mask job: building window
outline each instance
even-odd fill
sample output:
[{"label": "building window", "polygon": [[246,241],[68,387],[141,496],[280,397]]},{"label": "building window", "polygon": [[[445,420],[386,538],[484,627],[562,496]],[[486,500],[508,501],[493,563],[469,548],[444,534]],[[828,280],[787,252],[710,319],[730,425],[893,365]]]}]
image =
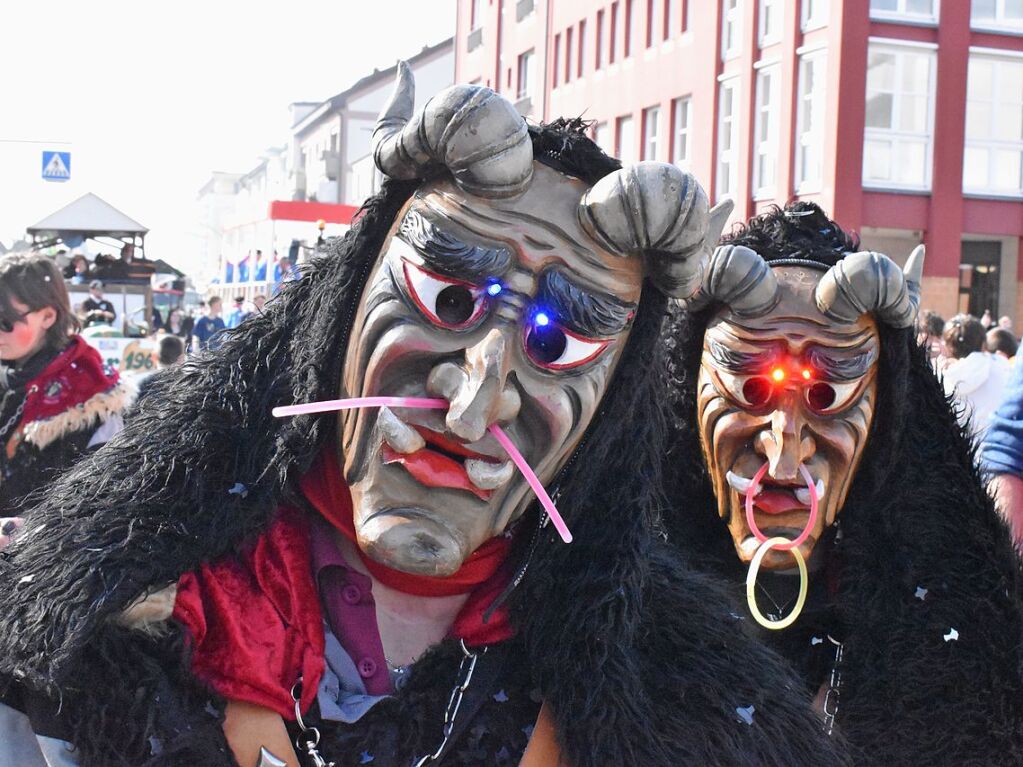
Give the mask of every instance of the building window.
[{"label": "building window", "polygon": [[863,177],[863,184],[920,189],[929,189],[932,146],[934,52],[917,48],[872,44],[868,51]]},{"label": "building window", "polygon": [[802,0],[801,21],[801,27],[802,31],[807,31],[821,27],[828,23],[829,9],[830,0]]},{"label": "building window", "polygon": [[638,32],[637,16],[638,8],[638,3],[634,0],[625,0],[626,4],[625,34],[624,49],[624,56],[627,58],[633,54],[636,48],[635,39]]},{"label": "building window", "polygon": [[1023,59],[980,55],[973,54],[969,59],[963,190],[968,193],[1018,196],[1023,194]]},{"label": "building window", "polygon": [[643,109],[642,116],[643,139],[640,160],[657,160],[660,138],[660,107],[655,106]]},{"label": "building window", "polygon": [[621,161],[625,165],[635,162],[635,140],[633,120],[632,116],[623,116],[616,119],[615,140],[615,154]]},{"label": "building window", "polygon": [[481,10],[482,0],[470,0],[470,30],[476,30],[482,26],[482,8]]},{"label": "building window", "polygon": [[686,170],[690,167],[691,149],[690,127],[692,123],[692,97],[686,96],[672,100],[672,135],[671,162]]},{"label": "building window", "polygon": [[937,0],[870,0],[870,17],[874,19],[885,20],[929,22],[937,21]]},{"label": "building window", "polygon": [[610,125],[606,122],[602,122],[596,124],[594,136],[595,143],[608,155],[614,155],[613,137]]},{"label": "building window", "polygon": [[758,40],[761,48],[780,42],[781,37],[782,7],[782,0],[760,0]]},{"label": "building window", "polygon": [[516,21],[519,22],[531,15],[534,11],[534,0],[519,0],[516,4]]},{"label": "building window", "polygon": [[619,21],[619,2],[613,2],[611,6],[610,26],[609,35],[610,39],[609,58],[609,63],[614,64],[617,58],[618,35]]},{"label": "building window", "polygon": [[532,49],[518,56],[517,100],[530,99],[534,72],[534,52]]},{"label": "building window", "polygon": [[552,68],[552,89],[556,89],[559,84],[559,69],[558,62],[560,61],[561,39],[560,34],[556,34],[554,39],[553,48],[553,57],[554,65]]},{"label": "building window", "polygon": [[595,70],[601,70],[603,63],[604,25],[604,10],[597,11],[596,24],[595,55],[594,65],[595,63]]},{"label": "building window", "polygon": [[741,43],[741,27],[742,15],[741,0],[724,0],[722,6],[722,59],[729,59],[739,54]]},{"label": "building window", "polygon": [[717,199],[734,198],[738,185],[738,112],[739,108],[738,97],[739,80],[735,78],[720,83],[719,98],[718,149]]},{"label": "building window", "polygon": [[754,174],[753,187],[756,196],[774,196],[775,189],[777,157],[779,153],[780,81],[779,67],[771,66],[758,70],[756,88],[756,104],[754,132]]},{"label": "building window", "polygon": [[796,193],[818,190],[822,181],[822,161],[824,130],[826,59],[824,50],[801,56],[799,64],[797,119],[797,138],[795,170]]},{"label": "building window", "polygon": [[663,17],[663,32],[662,36],[664,40],[668,40],[680,31],[679,26],[679,20],[680,0],[664,0]]},{"label": "building window", "polygon": [[584,71],[584,64],[586,53],[586,20],[580,20],[578,28],[577,59],[577,78],[582,78]]},{"label": "building window", "polygon": [[971,23],[972,27],[990,28],[1002,30],[1023,31],[1023,3],[1018,0],[972,0]]},{"label": "building window", "polygon": [[647,10],[645,30],[645,43],[647,48],[653,47],[655,26],[656,11],[655,7],[656,3],[655,0],[647,0]]},{"label": "building window", "polygon": [[[564,81],[566,84],[571,82],[572,76],[573,54],[573,39],[574,29],[570,26],[565,32],[565,50],[564,73]],[[555,57],[555,69],[557,66],[558,57]]]}]

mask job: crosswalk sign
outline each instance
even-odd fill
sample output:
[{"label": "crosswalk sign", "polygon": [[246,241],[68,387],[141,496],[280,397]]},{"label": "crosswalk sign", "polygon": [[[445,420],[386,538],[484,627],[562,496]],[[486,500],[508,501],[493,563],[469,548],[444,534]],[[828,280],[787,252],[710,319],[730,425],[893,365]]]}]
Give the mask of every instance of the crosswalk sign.
[{"label": "crosswalk sign", "polygon": [[62,182],[70,180],[70,152],[42,151],[42,180]]}]

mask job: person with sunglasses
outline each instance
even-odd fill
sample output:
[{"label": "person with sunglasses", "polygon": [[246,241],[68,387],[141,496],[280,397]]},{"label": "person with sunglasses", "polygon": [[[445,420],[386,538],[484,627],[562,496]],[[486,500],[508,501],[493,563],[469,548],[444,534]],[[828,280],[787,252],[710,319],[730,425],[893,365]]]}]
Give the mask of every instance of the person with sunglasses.
[{"label": "person with sunglasses", "polygon": [[63,276],[50,258],[34,255],[10,255],[0,259],[0,548],[7,544],[20,525],[25,496],[39,491],[89,449],[103,443],[121,427],[121,413],[134,397],[134,387],[119,379],[118,372],[105,366],[98,352],[77,335],[78,321],[72,312]]}]

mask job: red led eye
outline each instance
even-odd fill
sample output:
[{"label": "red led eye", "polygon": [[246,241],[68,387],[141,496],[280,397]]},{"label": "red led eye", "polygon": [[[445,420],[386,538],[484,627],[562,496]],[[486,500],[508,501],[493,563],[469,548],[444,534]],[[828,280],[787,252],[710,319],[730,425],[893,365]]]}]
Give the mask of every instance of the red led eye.
[{"label": "red led eye", "polygon": [[808,368],[803,368],[801,372],[802,378],[805,380],[810,380],[812,377],[812,371]]},{"label": "red led eye", "polygon": [[807,402],[812,409],[819,411],[825,411],[833,405],[836,399],[836,391],[830,384],[822,382],[818,382],[809,387],[806,392]]},{"label": "red led eye", "polygon": [[750,406],[755,407],[761,407],[767,404],[771,398],[772,388],[770,381],[766,377],[757,376],[749,378],[743,385],[742,390],[743,397]]},{"label": "red led eye", "polygon": [[771,370],[770,375],[771,379],[778,384],[786,379],[786,373],[784,369],[780,367],[776,367]]}]

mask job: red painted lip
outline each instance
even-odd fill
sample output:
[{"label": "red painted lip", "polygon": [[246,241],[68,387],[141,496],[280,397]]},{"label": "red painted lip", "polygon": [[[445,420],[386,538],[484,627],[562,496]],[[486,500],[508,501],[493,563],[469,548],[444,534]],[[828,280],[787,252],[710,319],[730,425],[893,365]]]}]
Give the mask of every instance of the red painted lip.
[{"label": "red painted lip", "polygon": [[485,502],[491,497],[493,491],[482,489],[473,484],[469,478],[462,462],[429,447],[434,446],[446,452],[465,458],[476,458],[493,462],[493,458],[467,449],[463,444],[420,426],[413,426],[426,441],[428,446],[409,454],[398,453],[385,443],[382,446],[382,459],[385,464],[401,464],[417,482],[427,487],[441,487],[467,491]]},{"label": "red painted lip", "polygon": [[755,497],[753,503],[755,509],[770,515],[778,515],[795,511],[809,511],[808,507],[796,498],[792,491],[780,489],[772,489],[768,487]]}]

